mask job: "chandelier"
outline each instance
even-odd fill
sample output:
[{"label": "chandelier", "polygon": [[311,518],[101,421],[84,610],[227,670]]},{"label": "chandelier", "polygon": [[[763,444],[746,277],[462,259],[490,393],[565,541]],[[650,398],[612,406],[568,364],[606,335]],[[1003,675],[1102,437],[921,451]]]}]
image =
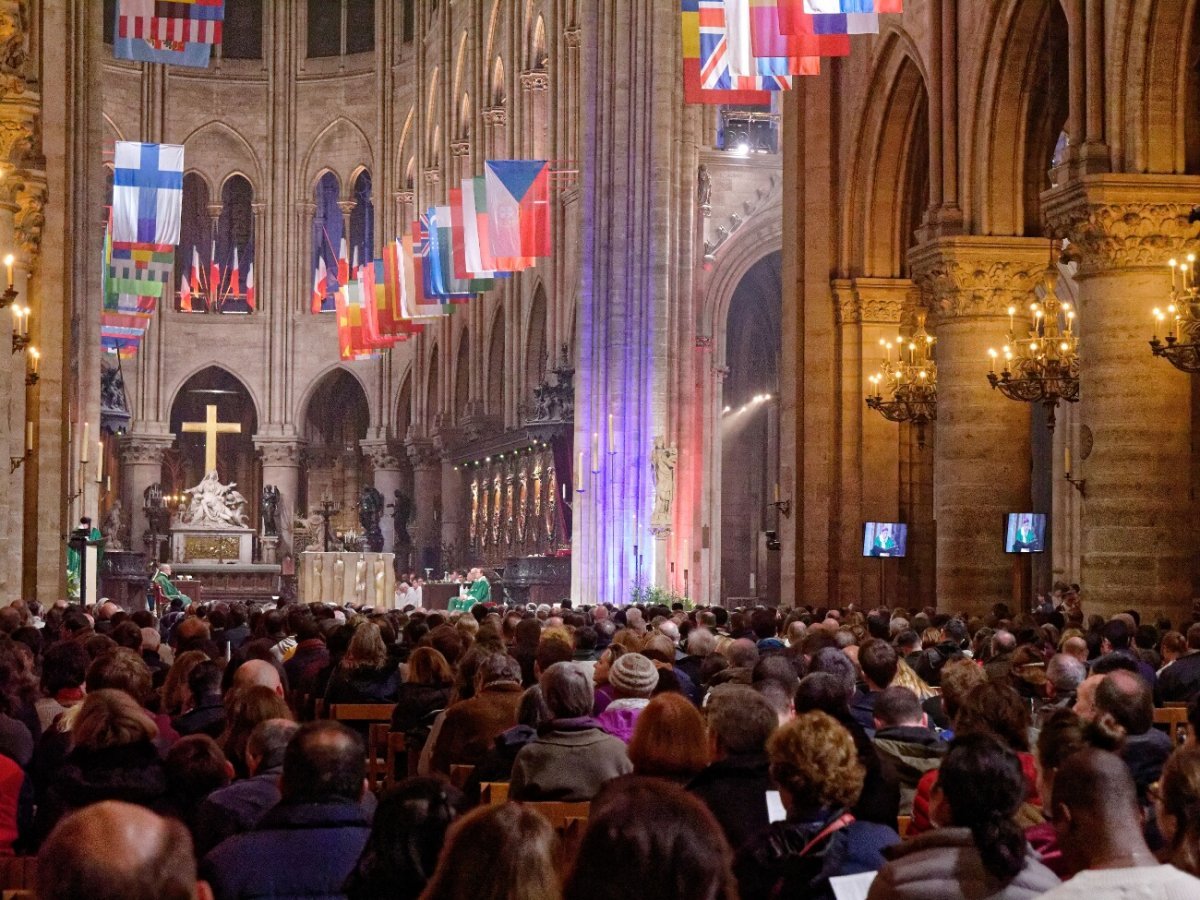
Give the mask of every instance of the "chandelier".
[{"label": "chandelier", "polygon": [[[893,422],[915,425],[919,447],[925,447],[926,427],[929,422],[936,420],[936,389],[937,371],[932,352],[935,339],[925,331],[925,313],[919,313],[915,330],[907,341],[898,336],[894,342],[884,339],[879,340],[887,355],[878,374],[870,377],[866,405]],[[892,351],[896,350],[896,360],[892,359]]]},{"label": "chandelier", "polygon": [[[1059,401],[1076,402],[1079,398],[1078,336],[1074,332],[1075,313],[1070,304],[1061,302],[1056,295],[1055,286],[1059,272],[1053,259],[1045,272],[1043,282],[1044,295],[1041,302],[1030,303],[1030,327],[1027,336],[1018,338],[1015,323],[1017,307],[1009,307],[1010,328],[1007,342],[999,353],[993,349],[989,350],[990,364],[988,379],[992,386],[1010,399],[1030,403],[1041,403],[1046,410],[1048,427],[1052,432],[1056,422],[1055,411]],[[1000,372],[996,370],[998,358],[1004,356]]]},{"label": "chandelier", "polygon": [[[1180,264],[1174,259],[1169,260],[1172,283],[1170,299],[1165,312],[1157,307],[1153,311],[1154,330],[1150,345],[1153,354],[1166,359],[1179,370],[1191,374],[1200,373],[1200,293],[1195,268],[1195,254],[1188,254],[1186,263]],[[1159,335],[1160,327],[1165,332],[1161,341]]]}]

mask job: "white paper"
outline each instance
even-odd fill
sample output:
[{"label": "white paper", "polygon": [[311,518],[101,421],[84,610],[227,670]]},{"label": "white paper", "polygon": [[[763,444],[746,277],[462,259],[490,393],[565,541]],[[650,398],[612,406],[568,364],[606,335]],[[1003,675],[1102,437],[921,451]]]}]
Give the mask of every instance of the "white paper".
[{"label": "white paper", "polygon": [[766,799],[769,824],[786,820],[787,814],[781,799],[780,791],[766,791]]},{"label": "white paper", "polygon": [[866,900],[871,886],[877,873],[873,872],[869,872],[854,875],[830,877],[830,885],[836,900]]}]

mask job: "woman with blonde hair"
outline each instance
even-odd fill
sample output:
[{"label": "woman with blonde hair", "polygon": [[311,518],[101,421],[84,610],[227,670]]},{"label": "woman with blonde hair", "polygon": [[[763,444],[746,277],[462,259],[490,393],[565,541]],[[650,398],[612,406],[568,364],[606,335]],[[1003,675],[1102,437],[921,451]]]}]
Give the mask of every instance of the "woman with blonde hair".
[{"label": "woman with blonde hair", "polygon": [[355,630],[346,653],[331,676],[325,692],[326,704],[347,703],[395,703],[399,686],[398,666],[389,659],[388,650],[378,625],[372,622],[363,622]]},{"label": "woman with blonde hair", "polygon": [[890,685],[894,686],[905,687],[914,693],[920,701],[924,701],[936,695],[936,691],[921,678],[901,656],[898,661],[897,673]]},{"label": "woman with blonde hair", "polygon": [[432,879],[421,896],[421,900],[561,900],[557,868],[558,844],[554,829],[546,819],[529,807],[510,803],[502,805],[477,808],[454,823],[449,830]]},{"label": "woman with blonde hair", "polygon": [[707,731],[704,719],[694,705],[681,694],[670,692],[656,695],[638,717],[627,751],[636,775],[658,777],[684,785],[709,764]]}]

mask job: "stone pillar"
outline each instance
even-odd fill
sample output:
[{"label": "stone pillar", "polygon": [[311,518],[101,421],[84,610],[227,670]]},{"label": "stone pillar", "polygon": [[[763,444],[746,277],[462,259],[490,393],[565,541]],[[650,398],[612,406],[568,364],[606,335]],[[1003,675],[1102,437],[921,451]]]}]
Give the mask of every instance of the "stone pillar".
[{"label": "stone pillar", "polygon": [[1030,504],[1030,405],[1003,397],[987,380],[989,349],[1002,347],[1009,329],[1008,306],[1026,310],[1049,259],[1048,240],[1030,238],[966,236],[936,239],[913,249],[908,256],[914,277],[932,303],[938,377],[938,399],[934,479],[934,513],[937,531],[936,601],[942,610],[984,613],[996,602],[1012,602],[1012,559],[1003,552],[1002,515],[1027,510]]},{"label": "stone pillar", "polygon": [[1198,227],[1187,222],[1193,199],[1200,193],[1200,177],[1087,175],[1043,195],[1043,209],[1055,232],[1066,236],[1079,256],[1078,280],[1083,362],[1081,371],[1080,428],[1084,440],[1072,477],[1087,479],[1082,505],[1082,582],[1085,610],[1106,615],[1132,606],[1179,621],[1191,613],[1192,581],[1190,473],[1190,377],[1150,354],[1151,310],[1166,303],[1171,287],[1167,259],[1195,249]]},{"label": "stone pillar", "polygon": [[398,552],[395,547],[395,530],[392,505],[396,502],[395,493],[401,489],[401,470],[400,451],[395,443],[387,440],[365,440],[360,442],[360,447],[372,464],[374,473],[374,487],[384,496],[385,514],[380,523],[384,538],[384,552]]},{"label": "stone pillar", "polygon": [[[149,523],[145,511],[144,493],[152,484],[161,483],[163,455],[174,443],[174,435],[135,433],[123,435],[120,441],[120,448],[122,472],[121,483],[124,487],[124,502],[130,518],[130,549],[136,552],[145,550],[152,555],[153,549],[144,544],[143,537],[149,529]],[[171,485],[163,485],[164,493],[170,489]]]},{"label": "stone pillar", "polygon": [[441,467],[442,519],[440,537],[443,547],[452,548],[452,559],[445,560],[442,565],[465,565],[468,539],[466,532],[466,487],[464,481],[464,473],[453,462],[449,456],[443,456]]},{"label": "stone pillar", "polygon": [[406,447],[413,470],[413,500],[416,517],[412,535],[414,547],[414,565],[418,570],[428,568],[438,569],[440,562],[440,535],[439,526],[441,499],[441,460],[432,443],[426,440],[409,440]]},{"label": "stone pillar", "polygon": [[291,438],[260,438],[255,441],[255,445],[261,456],[262,464],[262,486],[273,485],[280,490],[279,524],[280,557],[293,552],[293,528],[296,515],[302,515],[307,511],[298,508],[302,455],[306,442]]}]

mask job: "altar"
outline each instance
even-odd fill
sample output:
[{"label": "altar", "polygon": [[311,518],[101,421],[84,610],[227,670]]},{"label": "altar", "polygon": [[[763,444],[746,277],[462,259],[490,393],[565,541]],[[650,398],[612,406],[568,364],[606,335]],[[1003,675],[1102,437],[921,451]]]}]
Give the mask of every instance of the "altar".
[{"label": "altar", "polygon": [[385,609],[394,609],[396,583],[393,553],[353,552],[318,552],[306,551],[300,555],[298,579],[298,598],[300,602],[309,603],[325,602],[341,606],[347,604]]},{"label": "altar", "polygon": [[171,559],[173,564],[222,564],[230,562],[249,564],[253,563],[253,530],[247,527],[218,529],[201,525],[191,525],[177,524],[171,528]]}]

